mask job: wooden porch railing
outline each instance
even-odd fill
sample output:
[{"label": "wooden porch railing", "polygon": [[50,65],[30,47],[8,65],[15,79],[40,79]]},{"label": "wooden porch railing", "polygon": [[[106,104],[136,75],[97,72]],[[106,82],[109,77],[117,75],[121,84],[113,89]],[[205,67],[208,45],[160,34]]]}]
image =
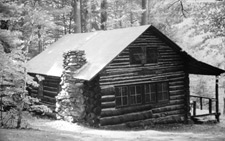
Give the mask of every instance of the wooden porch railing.
[{"label": "wooden porch railing", "polygon": [[[191,103],[193,110],[192,118],[193,117],[200,117],[204,116],[215,115],[215,116],[218,121],[217,117],[221,114],[217,112],[218,110],[216,108],[217,108],[216,103],[217,105],[217,101],[216,98],[212,98],[201,96],[190,95],[190,98],[194,99],[192,103]],[[201,114],[197,114],[196,109],[197,111],[197,106],[199,106],[199,109],[202,110],[207,110],[207,108],[208,108],[208,113]],[[209,106],[204,105],[203,102],[204,101],[206,101],[206,104]],[[213,105],[215,108],[215,109],[214,111],[213,109]],[[196,102],[198,101],[199,103]],[[206,108],[204,107],[208,107]]]}]

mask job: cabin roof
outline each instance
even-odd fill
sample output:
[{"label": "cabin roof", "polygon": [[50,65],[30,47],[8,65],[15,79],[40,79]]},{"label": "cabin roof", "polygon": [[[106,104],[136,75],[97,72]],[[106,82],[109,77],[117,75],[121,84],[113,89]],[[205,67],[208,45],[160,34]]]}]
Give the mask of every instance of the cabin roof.
[{"label": "cabin roof", "polygon": [[45,75],[56,76],[60,77],[62,75],[63,67],[63,53],[68,51],[75,50],[84,50],[86,55],[87,62],[74,77],[78,79],[90,80],[97,74],[118,55],[130,44],[148,29],[149,29],[156,33],[163,40],[176,51],[183,54],[181,55],[186,58],[188,66],[188,72],[194,74],[217,75],[225,72],[225,71],[207,64],[199,61],[189,55],[185,52],[177,45],[158,30],[153,26],[148,25],[144,26],[134,27],[113,30],[92,32],[89,33],[71,34],[66,35],[54,43],[44,51],[29,61],[28,60],[27,66],[28,72],[40,74]]}]

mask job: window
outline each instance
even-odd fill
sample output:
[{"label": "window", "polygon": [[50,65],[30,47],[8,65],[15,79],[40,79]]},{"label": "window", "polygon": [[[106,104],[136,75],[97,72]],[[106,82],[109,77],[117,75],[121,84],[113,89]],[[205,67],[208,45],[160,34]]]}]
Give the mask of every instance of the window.
[{"label": "window", "polygon": [[169,100],[168,89],[168,85],[165,81],[164,83],[158,83],[157,86],[158,98],[158,102],[161,102]]},{"label": "window", "polygon": [[144,58],[142,48],[131,48],[130,51],[130,56],[131,64],[140,64],[144,63],[143,60],[144,62]]},{"label": "window", "polygon": [[142,103],[142,89],[141,85],[135,85],[137,86],[133,85],[135,86],[130,86],[129,89],[130,99],[130,103],[131,105],[140,104]]},{"label": "window", "polygon": [[145,56],[147,56],[146,61],[148,63],[157,63],[157,57],[158,59],[157,55],[158,53],[157,49],[147,48],[146,53],[147,51],[147,55]]},{"label": "window", "polygon": [[156,102],[156,84],[154,83],[152,84],[146,84],[145,87],[145,102],[148,103],[152,103]]},{"label": "window", "polygon": [[157,82],[159,83],[155,83],[136,85],[126,86],[116,87],[116,106],[119,107],[132,105],[147,104],[155,104],[164,103],[169,101],[169,95],[168,82]]},{"label": "window", "polygon": [[157,61],[158,53],[157,48],[152,48],[140,47],[136,47],[134,48],[130,48],[130,63],[133,64],[142,64],[157,63]]},{"label": "window", "polygon": [[128,89],[125,85],[125,87],[118,87],[114,90],[116,90],[116,105],[119,106],[124,106],[128,105]]}]

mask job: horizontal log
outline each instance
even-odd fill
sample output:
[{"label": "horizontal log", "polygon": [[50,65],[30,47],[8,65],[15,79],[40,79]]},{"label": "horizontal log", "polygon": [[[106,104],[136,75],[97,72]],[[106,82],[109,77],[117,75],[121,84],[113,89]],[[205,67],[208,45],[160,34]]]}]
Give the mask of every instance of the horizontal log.
[{"label": "horizontal log", "polygon": [[54,104],[56,103],[56,99],[51,97],[45,96],[44,95],[41,99],[44,101]]},{"label": "horizontal log", "polygon": [[185,97],[184,93],[183,95],[173,95],[171,96],[170,94],[170,100],[173,100],[184,99]]},{"label": "horizontal log", "polygon": [[183,95],[185,95],[185,93],[184,89],[179,89],[181,90],[169,90],[170,96]]},{"label": "horizontal log", "polygon": [[184,115],[185,114],[185,110],[184,109],[180,109],[178,110],[165,112],[166,116],[179,115],[179,114]]},{"label": "horizontal log", "polygon": [[110,86],[106,87],[101,87],[101,92],[102,96],[110,96],[115,95],[115,90],[114,86]]},{"label": "horizontal log", "polygon": [[152,67],[150,68],[156,67],[154,68],[158,67],[162,67],[166,68],[167,67],[174,66],[174,67],[176,66],[183,65],[183,62],[180,60],[176,61],[171,62],[173,61],[163,62],[159,62],[156,64],[144,64],[144,66],[140,64],[134,64],[130,65],[132,64],[123,65],[113,66],[107,65],[104,69],[104,70],[113,69],[118,69],[125,68],[123,69],[136,68],[148,68]]},{"label": "horizontal log", "polygon": [[104,70],[108,73],[123,72],[130,72],[137,71],[150,70],[154,70],[152,69],[157,70],[172,69],[179,68],[183,69],[184,66],[182,65],[175,65],[171,64],[167,65],[161,65],[161,66],[154,64],[150,65],[143,66],[143,65],[134,66],[130,65],[129,67],[125,68],[119,68],[121,67],[115,68],[108,68]]},{"label": "horizontal log", "polygon": [[116,66],[129,65],[131,63],[129,62],[123,62],[121,63],[110,63],[109,66]]},{"label": "horizontal log", "polygon": [[55,98],[54,97],[59,93],[57,92],[51,91],[43,90],[43,95],[51,97]]},{"label": "horizontal log", "polygon": [[180,109],[184,107],[183,104],[183,99],[179,100],[172,100],[171,103],[154,104],[143,105],[137,106],[125,107],[117,109],[113,108],[109,109],[105,109],[103,108],[101,113],[101,117],[107,117],[116,116],[120,115],[127,114],[134,112],[138,112],[145,111],[152,109],[156,109],[154,111],[155,113],[163,111],[168,111]]},{"label": "horizontal log", "polygon": [[127,114],[122,115],[118,116],[109,117],[101,118],[100,119],[101,126],[108,125],[120,124],[126,122],[132,121],[141,120],[147,119],[152,117],[152,112],[150,109],[149,111],[139,112]]},{"label": "horizontal log", "polygon": [[182,81],[170,81],[169,84],[170,86],[177,85],[184,85],[185,84],[184,80]]},{"label": "horizontal log", "polygon": [[43,89],[49,91],[53,91],[58,92],[58,88],[54,87],[45,86],[44,84]]},{"label": "horizontal log", "polygon": [[162,51],[164,52],[159,52],[161,56],[162,55],[176,55],[180,56],[180,55],[173,51],[168,51],[166,52]]},{"label": "horizontal log", "polygon": [[[106,80],[110,79],[107,77],[110,77],[116,79],[120,79],[123,74],[124,77],[124,74],[127,78],[138,77],[136,76],[145,77],[147,75],[153,76],[152,75],[156,76],[155,75],[157,74],[160,75],[164,75],[162,74],[167,73],[183,71],[183,66],[180,67],[178,66],[174,67],[171,67],[155,69],[151,68],[153,69],[148,68],[150,69],[142,69],[136,68],[132,70],[130,69],[124,70],[120,69],[122,70],[108,71],[104,71],[104,73],[105,77],[101,77],[101,80]],[[112,77],[112,75],[116,75],[119,77]],[[129,73],[131,75],[126,75]]]},{"label": "horizontal log", "polygon": [[160,58],[159,56],[158,61],[160,62],[164,62],[177,61],[182,60],[179,58],[168,58],[164,59],[166,58]]},{"label": "horizontal log", "polygon": [[101,105],[102,108],[114,108],[116,106],[115,101],[110,101],[112,102],[102,102]]},{"label": "horizontal log", "polygon": [[110,125],[102,126],[102,127],[110,129],[121,129],[125,127],[133,128],[134,127],[141,127],[149,125],[164,123],[183,123],[184,116],[182,115],[172,115],[174,116],[170,116],[158,118],[156,119],[154,118],[142,120],[134,121],[123,123],[122,124]]},{"label": "horizontal log", "polygon": [[159,76],[157,76],[149,78],[150,77],[142,78],[139,77],[135,79],[134,78],[130,79],[120,80],[108,82],[106,81],[102,82],[101,80],[101,85],[117,85],[121,84],[125,85],[131,83],[136,83],[141,82],[143,83],[145,81],[151,82],[151,81],[155,82],[164,80],[168,80],[168,78],[171,79],[182,76],[184,76],[184,72],[175,72],[171,73],[166,73]]},{"label": "horizontal log", "polygon": [[61,80],[59,79],[49,79],[45,78],[43,81],[44,82],[56,83],[60,83]]},{"label": "horizontal log", "polygon": [[164,55],[160,54],[158,58],[159,59],[171,59],[171,58],[175,59],[179,59],[180,61],[181,57],[178,55],[168,55],[162,54]]},{"label": "horizontal log", "polygon": [[[132,82],[120,83],[115,84],[114,82],[114,84],[106,83],[102,83],[102,82],[100,83],[101,87],[105,88],[104,87],[117,85],[117,86],[132,85],[142,84],[151,83],[159,82],[159,80],[154,80],[150,79],[150,80]],[[182,77],[177,77],[168,79],[167,77],[163,79],[166,80],[171,81],[175,81],[184,79],[183,75]],[[178,94],[176,95],[183,94],[183,89],[181,93],[176,93],[181,90],[176,90],[174,91],[169,91],[172,92],[172,95],[175,95]]]},{"label": "horizontal log", "polygon": [[153,118],[159,118],[168,116],[172,116],[176,115],[174,116],[179,115],[184,115],[185,114],[185,110],[183,109],[177,109],[179,110],[167,111],[159,113],[157,113],[153,114]]},{"label": "horizontal log", "polygon": [[175,100],[171,100],[169,101],[169,105],[173,105],[182,104],[184,103],[184,99],[179,99]]},{"label": "horizontal log", "polygon": [[31,91],[29,91],[33,94],[38,94],[38,90],[36,89],[31,89]]},{"label": "horizontal log", "polygon": [[119,57],[117,58],[116,58],[111,62],[114,63],[125,62],[130,61],[130,58],[128,57],[122,57],[124,58],[120,57],[122,58]]},{"label": "horizontal log", "polygon": [[102,109],[101,116],[102,117],[107,117],[116,116],[120,115],[127,114],[134,112],[138,112],[145,111],[152,109],[154,107],[151,105],[139,105],[141,106],[137,106],[125,107],[116,109],[114,108]]},{"label": "horizontal log", "polygon": [[53,87],[58,88],[59,87],[59,83],[46,81],[43,81],[43,85],[50,87]]},{"label": "horizontal log", "polygon": [[45,77],[44,81],[46,81],[54,83],[59,83],[61,81],[61,77],[60,79],[50,79]]},{"label": "horizontal log", "polygon": [[171,111],[179,110],[180,109],[184,109],[184,104],[178,104],[176,105],[169,105],[162,107],[160,107],[152,109],[153,114],[158,113],[166,112]]},{"label": "horizontal log", "polygon": [[174,86],[169,86],[169,90],[171,91],[178,90],[184,90],[184,85],[176,85]]},{"label": "horizontal log", "polygon": [[[102,82],[109,80],[109,79],[118,78],[128,77],[132,76],[136,76],[136,77],[141,75],[138,75],[138,72],[132,72],[134,71],[130,72],[119,72],[121,73],[117,72],[119,73],[114,73],[109,75],[108,73],[106,76],[106,73],[102,74],[101,73],[100,82],[101,82],[104,81]],[[149,77],[147,76],[152,77],[152,76],[156,77],[155,74],[146,74],[143,76],[141,77]],[[165,73],[167,74],[170,72]],[[157,72],[156,70],[155,73]],[[151,71],[153,71],[152,69]]]},{"label": "horizontal log", "polygon": [[115,101],[115,95],[105,95],[101,97],[101,102],[110,102]]}]

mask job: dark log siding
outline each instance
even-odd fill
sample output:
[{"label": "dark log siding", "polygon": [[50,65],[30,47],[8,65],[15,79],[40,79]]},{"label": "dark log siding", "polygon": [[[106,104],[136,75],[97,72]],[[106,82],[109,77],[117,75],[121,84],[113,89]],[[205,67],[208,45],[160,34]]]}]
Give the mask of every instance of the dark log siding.
[{"label": "dark log siding", "polygon": [[[33,87],[30,92],[30,94],[31,96],[39,98],[41,100],[41,104],[42,103],[54,110],[55,108],[55,104],[56,102],[55,95],[56,97],[60,90],[60,78],[58,77],[48,76],[44,76],[45,79],[43,80],[42,85],[42,86],[40,84],[39,88],[38,88]],[[42,87],[43,88],[41,90],[40,87]],[[36,75],[31,75],[34,76]]]},{"label": "dark log siding", "polygon": [[[101,100],[102,104],[101,121],[101,126],[111,126],[124,124],[129,125],[136,125],[141,121],[147,124],[151,124],[153,122],[160,123],[164,121],[172,122],[176,121],[183,120],[185,113],[184,107],[185,92],[185,80],[187,76],[185,76],[184,66],[184,62],[179,54],[175,52],[172,48],[167,45],[155,35],[151,31],[147,31],[132,43],[123,51],[109,64],[106,67],[102,72],[100,82],[102,90],[102,96]],[[153,105],[153,104],[134,106],[127,107],[121,108],[116,108],[115,101],[115,92],[113,92],[113,87],[118,86],[124,85],[141,84],[164,81],[169,81],[170,102],[165,104],[159,104]],[[158,48],[158,63],[153,64],[137,65],[130,65],[129,49],[134,47],[143,47]],[[111,86],[112,90],[108,90]]]}]

